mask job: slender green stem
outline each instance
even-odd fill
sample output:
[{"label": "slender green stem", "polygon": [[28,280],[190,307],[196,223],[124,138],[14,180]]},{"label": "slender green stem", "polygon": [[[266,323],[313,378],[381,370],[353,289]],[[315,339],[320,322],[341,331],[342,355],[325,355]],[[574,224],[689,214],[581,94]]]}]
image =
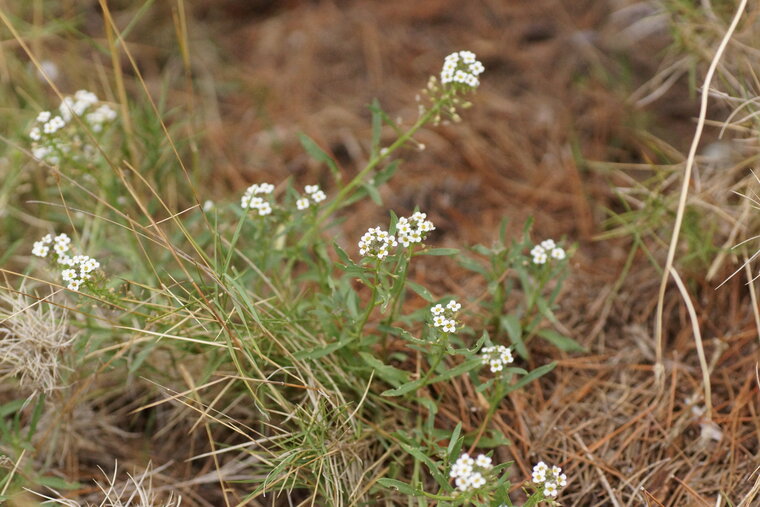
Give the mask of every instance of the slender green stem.
[{"label": "slender green stem", "polygon": [[500,403],[504,396],[501,384],[497,384],[498,386],[494,396],[489,401],[489,409],[479,428],[475,438],[469,450],[470,454],[473,452],[482,436],[496,412]]},{"label": "slender green stem", "polygon": [[436,355],[430,367],[426,373],[421,379],[420,384],[420,388],[424,387],[431,376],[441,362],[443,358],[445,351],[445,344],[440,344]]},{"label": "slender green stem", "polygon": [[374,156],[368,163],[349,183],[342,187],[333,200],[323,209],[322,213],[318,216],[310,230],[299,240],[299,245],[309,242],[322,223],[337,210],[341,208],[351,195],[354,189],[362,184],[369,173],[378,166],[379,163],[388,158],[398,149],[411,139],[414,134],[434,117],[439,112],[441,105],[441,101],[436,103],[418,119],[416,123],[400,136],[389,146]]},{"label": "slender green stem", "polygon": [[444,495],[434,494],[426,492],[424,490],[420,492],[425,496],[425,497],[438,500],[448,501],[452,501],[456,500],[456,498],[452,496],[448,496]]},{"label": "slender green stem", "polygon": [[379,280],[378,281],[379,275],[380,260],[378,260],[375,266],[374,277],[370,299],[363,317],[357,329],[357,339],[361,337],[362,332],[376,304],[378,290]]},{"label": "slender green stem", "polygon": [[[401,259],[404,263],[401,274],[394,286],[391,305],[391,312],[385,320],[386,326],[390,327],[394,321],[398,313],[402,298],[408,273],[408,269],[411,259],[411,246],[406,252],[409,257],[405,256]],[[383,349],[386,349],[387,332],[383,332]]]}]

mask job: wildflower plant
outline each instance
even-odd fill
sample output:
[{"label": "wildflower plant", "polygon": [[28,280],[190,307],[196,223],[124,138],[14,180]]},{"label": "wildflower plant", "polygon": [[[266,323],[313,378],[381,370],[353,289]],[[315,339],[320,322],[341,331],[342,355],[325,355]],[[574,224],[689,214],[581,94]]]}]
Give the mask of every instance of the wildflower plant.
[{"label": "wildflower plant", "polygon": [[72,96],[65,96],[57,111],[43,111],[37,114],[34,124],[29,131],[28,136],[31,141],[31,151],[35,159],[53,166],[58,166],[66,162],[91,163],[97,160],[98,151],[92,141],[99,142],[108,128],[116,119],[117,113],[111,106],[100,101],[95,93],[85,90],[79,90]]},{"label": "wildflower plant", "polygon": [[[260,442],[268,458],[250,462],[250,490],[242,499],[243,504],[265,494],[288,494],[294,489],[312,488],[319,504],[342,504],[351,490],[366,495],[393,495],[392,490],[455,505],[508,503],[510,485],[503,464],[492,463],[492,450],[510,442],[490,421],[504,397],[551,370],[553,363],[528,371],[520,367],[529,339],[547,330],[554,296],[567,263],[548,252],[545,266],[529,263],[527,237],[510,247],[476,251],[492,262],[489,268],[454,248],[437,248],[436,226],[426,213],[416,208],[400,218],[391,210],[388,222],[374,224],[360,237],[346,239],[333,231],[342,221],[341,211],[364,198],[383,206],[380,188],[396,174],[401,149],[422,146],[414,138],[419,130],[444,118],[456,121],[480,83],[484,67],[470,51],[458,51],[447,57],[438,76],[431,78],[425,106],[410,126],[389,117],[375,100],[371,105],[372,127],[365,166],[347,175],[315,141],[301,135],[302,147],[333,176],[328,193],[313,183],[297,189],[291,181],[254,183],[227,206],[220,198],[206,205],[193,188],[176,186],[168,199],[154,187],[140,187],[160,174],[141,173],[101,186],[133,197],[144,216],[120,212],[110,195],[93,193],[100,207],[90,215],[69,213],[90,239],[107,237],[101,231],[116,223],[114,240],[109,240],[109,273],[119,264],[128,283],[106,297],[101,290],[106,280],[99,261],[81,254],[66,234],[46,235],[31,246],[32,255],[47,260],[70,291],[89,291],[88,307],[76,324],[99,331],[85,334],[103,348],[81,353],[128,375],[149,371],[168,375],[164,354],[150,353],[165,346],[177,363],[204,364],[202,375],[210,378],[222,368],[232,373],[222,384],[198,382],[191,396],[199,401],[218,385],[213,404],[230,402],[213,416],[227,428],[239,428],[239,436]],[[92,150],[86,146],[108,132],[117,115],[88,91],[66,99],[57,112],[38,116],[32,140],[41,161],[60,166]],[[464,299],[462,295],[436,294],[410,277],[421,256],[455,258],[487,280],[490,292],[483,298]],[[456,381],[488,402],[472,419],[474,427],[441,428],[436,416],[440,396]],[[388,450],[388,474],[366,487],[357,487],[367,476],[359,464],[380,446]],[[503,274],[508,271],[521,285],[527,302],[514,311],[504,312],[509,287]],[[390,427],[367,432],[367,417],[393,410]],[[132,125],[147,144],[156,138],[144,126]],[[323,470],[344,470],[359,468],[324,480]],[[239,400],[248,397],[255,410],[238,410]],[[254,422],[239,425],[232,417],[243,414]],[[463,442],[483,451],[470,457]],[[122,333],[138,335],[137,339],[123,340]],[[199,206],[203,212],[183,213]]]},{"label": "wildflower plant", "polygon": [[60,271],[61,278],[67,285],[67,289],[74,291],[81,291],[84,287],[94,288],[102,279],[98,272],[100,265],[99,261],[86,255],[69,255],[71,248],[71,239],[67,234],[62,233],[55,236],[49,233],[33,244],[32,255],[43,258],[49,258]]},{"label": "wildflower plant", "polygon": [[533,489],[534,493],[531,495],[534,505],[544,501],[551,505],[559,505],[556,501],[559,491],[567,485],[567,479],[566,474],[562,473],[562,469],[558,466],[550,466],[540,460],[533,468],[531,480],[528,488]]}]

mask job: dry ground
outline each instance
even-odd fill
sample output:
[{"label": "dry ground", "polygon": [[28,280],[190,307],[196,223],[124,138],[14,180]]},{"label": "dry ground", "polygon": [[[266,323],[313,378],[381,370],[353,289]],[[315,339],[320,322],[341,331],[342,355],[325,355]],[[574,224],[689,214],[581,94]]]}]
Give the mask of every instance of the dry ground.
[{"label": "dry ground", "polygon": [[[304,155],[295,134],[303,130],[334,155],[347,174],[361,167],[369,134],[368,103],[376,96],[388,112],[408,122],[416,118],[415,96],[449,51],[467,48],[477,53],[487,70],[473,107],[459,124],[428,128],[417,137],[425,151],[407,150],[402,170],[384,193],[386,206],[402,214],[417,206],[427,211],[439,229],[435,239],[442,247],[492,241],[502,218],[507,217],[518,231],[526,217],[535,216],[535,237],[564,237],[579,245],[561,302],[560,321],[589,352],[562,357],[555,372],[509,398],[494,420],[515,444],[500,451],[500,458],[515,460],[514,478],[529,476],[530,464],[540,458],[562,464],[572,481],[562,498],[565,505],[685,505],[714,505],[721,494],[736,502],[751,489],[760,452],[757,378],[758,340],[747,288],[738,277],[718,290],[696,267],[690,281],[712,371],[714,415],[712,423],[700,416],[700,374],[688,314],[674,286],[666,299],[666,383],[659,392],[653,377],[654,344],[652,333],[659,273],[642,252],[637,253],[626,276],[621,276],[632,239],[598,240],[609,209],[623,209],[612,188],[630,183],[588,161],[662,162],[645,131],[683,153],[690,141],[698,105],[683,77],[662,97],[641,108],[628,98],[655,74],[670,40],[666,21],[638,25],[647,3],[590,0],[470,1],[459,0],[255,1],[191,2],[190,41],[198,108],[207,129],[203,147],[214,155],[211,197],[228,199],[252,182],[292,177],[303,184],[317,180],[330,192],[330,175]],[[147,41],[134,47],[151,83],[158,86],[161,71],[181,68],[173,49],[169,7],[164,14],[135,28],[133,39]],[[413,279],[466,297],[482,290],[454,267],[421,262]],[[479,414],[471,411],[473,393],[450,392],[439,425],[451,428],[461,419],[467,431],[477,427]],[[346,244],[388,213],[369,203],[347,217],[340,234]],[[152,459],[157,463],[185,455],[157,446]],[[659,241],[650,242],[654,258],[663,263],[665,250]],[[196,490],[195,500],[215,502],[212,491]],[[558,353],[548,348],[533,359],[539,363]],[[180,88],[173,100],[188,98]],[[720,273],[727,274],[737,266],[730,263]],[[726,112],[711,110],[714,119]]]}]

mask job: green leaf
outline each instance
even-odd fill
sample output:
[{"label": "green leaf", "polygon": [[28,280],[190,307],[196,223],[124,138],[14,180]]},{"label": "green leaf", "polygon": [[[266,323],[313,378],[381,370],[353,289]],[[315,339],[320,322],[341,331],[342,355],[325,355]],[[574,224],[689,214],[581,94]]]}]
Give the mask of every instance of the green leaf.
[{"label": "green leaf", "polygon": [[528,374],[518,380],[515,384],[508,386],[506,390],[505,395],[509,393],[519,389],[531,382],[537,379],[553,370],[556,366],[556,361],[551,363],[547,364],[533,370]]},{"label": "green leaf", "polygon": [[445,371],[447,372],[432,379],[429,383],[430,384],[436,383],[447,380],[465,373],[477,367],[482,364],[482,359],[478,357],[475,357],[456,366]]},{"label": "green leaf", "polygon": [[537,334],[561,350],[567,352],[573,351],[584,352],[585,348],[571,338],[565,336],[551,329],[544,329],[537,332]]},{"label": "green leaf", "polygon": [[512,343],[514,344],[516,352],[523,358],[530,358],[530,355],[522,338],[522,327],[519,319],[516,315],[510,314],[501,316],[499,320],[502,328],[506,331]]},{"label": "green leaf", "polygon": [[458,254],[459,250],[452,248],[432,248],[434,249],[423,250],[415,254],[416,255],[441,256],[450,256]]},{"label": "green leaf", "polygon": [[396,368],[386,364],[370,354],[366,352],[360,352],[360,356],[368,366],[374,369],[379,377],[395,386],[397,386],[408,380],[408,372]]},{"label": "green leaf", "polygon": [[422,492],[414,488],[410,485],[406,483],[394,479],[386,478],[380,478],[377,482],[382,486],[391,489],[395,489],[401,493],[415,497],[422,496]]},{"label": "green leaf", "polygon": [[418,379],[402,385],[394,389],[384,391],[380,396],[390,397],[401,396],[407,393],[422,387],[423,384],[422,379]]},{"label": "green leaf", "polygon": [[67,490],[77,489],[82,487],[82,484],[75,482],[68,482],[63,479],[56,477],[48,476],[38,477],[37,482],[41,485],[46,486],[54,489]]},{"label": "green leaf", "polygon": [[401,447],[409,454],[426,465],[430,473],[439,484],[443,485],[447,483],[447,481],[441,473],[437,464],[433,462],[429,456],[418,447],[414,447],[403,442],[400,442]]},{"label": "green leaf", "polygon": [[379,150],[381,139],[382,117],[382,112],[380,104],[377,98],[374,98],[371,104],[370,109],[372,113],[371,124],[372,128],[371,141],[371,158],[376,157],[379,152]]},{"label": "green leaf", "polygon": [[458,453],[458,449],[456,449],[462,427],[462,422],[460,421],[455,428],[451,435],[449,444],[447,448],[447,455],[451,460],[454,456],[454,452]]},{"label": "green leaf", "polygon": [[316,161],[326,163],[337,181],[341,181],[342,177],[338,168],[334,160],[323,150],[318,146],[316,142],[303,133],[299,133],[298,136],[301,144],[305,151]]},{"label": "green leaf", "polygon": [[475,272],[487,279],[491,276],[488,270],[483,264],[472,258],[467,257],[463,257],[458,260],[458,264],[469,271]]},{"label": "green leaf", "polygon": [[375,204],[379,205],[383,204],[381,196],[375,184],[370,182],[366,183],[363,183],[361,186],[366,192],[370,197]]},{"label": "green leaf", "polygon": [[300,360],[305,359],[317,359],[325,356],[341,348],[349,342],[351,338],[350,337],[346,337],[338,341],[321,347],[315,347],[298,351],[293,354],[295,358]]},{"label": "green leaf", "polygon": [[407,279],[406,283],[407,287],[413,290],[417,294],[424,299],[429,302],[433,302],[435,299],[428,289],[421,285],[411,281]]},{"label": "green leaf", "polygon": [[394,160],[381,170],[377,171],[373,179],[374,183],[378,187],[383,184],[390,180],[400,165],[400,160]]}]

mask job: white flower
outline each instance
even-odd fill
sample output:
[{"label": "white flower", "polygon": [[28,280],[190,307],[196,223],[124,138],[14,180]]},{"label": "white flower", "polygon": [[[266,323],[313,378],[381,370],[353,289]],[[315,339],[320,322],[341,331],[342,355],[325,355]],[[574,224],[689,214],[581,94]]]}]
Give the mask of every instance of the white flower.
[{"label": "white flower", "polygon": [[483,476],[478,472],[474,472],[470,477],[470,484],[473,489],[476,489],[482,487],[486,482]]},{"label": "white flower", "polygon": [[431,313],[436,316],[443,314],[444,310],[443,306],[441,304],[437,304],[431,309]]},{"label": "white flower", "polygon": [[510,349],[504,346],[501,345],[495,346],[484,347],[481,352],[483,363],[489,365],[491,373],[495,373],[503,371],[504,366],[513,362],[514,360]]},{"label": "white flower", "polygon": [[322,202],[326,199],[326,195],[322,190],[318,190],[311,194],[311,196],[312,200],[316,203]]},{"label": "white flower", "polygon": [[461,491],[465,491],[469,489],[470,482],[469,480],[469,476],[459,476],[455,481],[456,487]]},{"label": "white flower", "polygon": [[434,317],[433,322],[434,326],[437,327],[441,327],[447,325],[448,321],[445,316],[441,315],[438,315]]},{"label": "white flower", "polygon": [[29,136],[32,140],[37,141],[41,140],[41,136],[40,129],[37,127],[33,127],[35,128],[32,128],[29,134]]},{"label": "white flower", "polygon": [[241,199],[241,207],[244,209],[255,209],[258,211],[258,215],[263,216],[268,215],[272,213],[272,205],[261,197],[258,195],[264,195],[271,194],[274,189],[274,185],[267,183],[263,183],[259,184],[254,184],[247,188]]},{"label": "white flower", "polygon": [[69,250],[69,245],[65,243],[56,243],[53,247],[55,253],[59,255],[63,255],[65,253]]},{"label": "white flower", "polygon": [[456,321],[452,320],[447,320],[447,322],[443,325],[442,330],[447,333],[452,333],[456,332]]},{"label": "white flower", "polygon": [[539,461],[533,468],[533,471],[540,471],[547,472],[549,468],[543,461]]},{"label": "white flower", "polygon": [[214,206],[214,202],[211,200],[206,200],[203,205],[202,208],[204,212],[209,212]]},{"label": "white flower", "polygon": [[45,245],[42,241],[38,241],[33,244],[32,254],[39,257],[46,257],[49,252],[49,247]]},{"label": "white flower", "polygon": [[51,117],[51,115],[50,111],[43,111],[38,114],[36,121],[39,123],[44,123],[48,121]]},{"label": "white flower", "polygon": [[57,262],[62,265],[73,267],[75,264],[72,257],[64,254],[63,255],[59,255]]},{"label": "white flower", "polygon": [[397,246],[397,242],[394,236],[389,235],[388,232],[377,227],[369,229],[361,238],[358,244],[361,255],[382,259],[388,256],[390,248]]},{"label": "white flower", "polygon": [[481,62],[477,61],[475,54],[469,51],[460,51],[451,54],[446,57],[440,74],[441,81],[444,85],[451,83],[459,83],[474,88],[479,85],[479,81],[477,77],[484,71],[484,67]]},{"label": "white flower", "polygon": [[471,466],[474,464],[474,460],[470,457],[468,453],[464,453],[458,458],[457,463],[463,463]]},{"label": "white flower", "polygon": [[545,249],[541,246],[540,245],[536,245],[531,249],[530,254],[535,257],[535,256],[546,253]]},{"label": "white flower", "polygon": [[272,209],[270,204],[267,202],[262,202],[258,207],[258,213],[261,217],[262,216],[268,215],[272,213]]},{"label": "white flower", "polygon": [[434,225],[428,220],[426,220],[426,213],[416,212],[412,216],[399,218],[396,227],[399,242],[406,248],[413,243],[420,243],[427,237],[427,233],[435,229]]},{"label": "white flower", "polygon": [[68,285],[67,286],[68,289],[74,291],[79,291],[80,288],[82,283],[80,279],[75,279],[71,281],[70,281]]},{"label": "white flower", "polygon": [[77,279],[77,272],[73,269],[66,269],[61,272],[61,276],[64,281],[71,281]]},{"label": "white flower", "polygon": [[479,454],[475,461],[476,465],[486,469],[491,468],[492,464],[492,459],[484,454]]},{"label": "white flower", "polygon": [[551,471],[552,475],[557,476],[562,472],[562,469],[556,465],[551,467]]},{"label": "white flower", "polygon": [[556,476],[557,482],[558,487],[565,487],[567,483],[566,476],[565,474],[560,474]]},{"label": "white flower", "polygon": [[543,492],[545,497],[556,497],[558,492],[557,489],[557,485],[552,482],[546,482],[544,485],[544,490]]},{"label": "white flower", "polygon": [[453,312],[458,312],[462,305],[454,300],[451,300],[447,305],[446,307]]},{"label": "white flower", "polygon": [[541,247],[545,249],[546,250],[550,250],[556,247],[556,245],[553,239],[546,239],[540,243]]},{"label": "white flower", "polygon": [[547,253],[540,253],[533,256],[533,263],[539,265],[545,264],[547,262],[548,258],[546,254]]},{"label": "white flower", "polygon": [[66,234],[62,233],[56,236],[55,236],[54,240],[56,244],[61,244],[68,245],[72,242],[71,241],[70,237]]},{"label": "white flower", "polygon": [[551,257],[558,260],[561,260],[565,259],[566,255],[564,249],[558,247],[551,250]]},{"label": "white flower", "polygon": [[298,210],[304,210],[308,208],[310,204],[310,202],[308,198],[301,198],[296,201],[296,206]]},{"label": "white flower", "polygon": [[318,191],[319,190],[319,186],[317,185],[306,185],[304,188],[305,193],[310,195]]},{"label": "white flower", "polygon": [[532,480],[535,484],[539,484],[544,483],[546,479],[546,475],[545,471],[538,471],[534,470],[532,474]]}]

